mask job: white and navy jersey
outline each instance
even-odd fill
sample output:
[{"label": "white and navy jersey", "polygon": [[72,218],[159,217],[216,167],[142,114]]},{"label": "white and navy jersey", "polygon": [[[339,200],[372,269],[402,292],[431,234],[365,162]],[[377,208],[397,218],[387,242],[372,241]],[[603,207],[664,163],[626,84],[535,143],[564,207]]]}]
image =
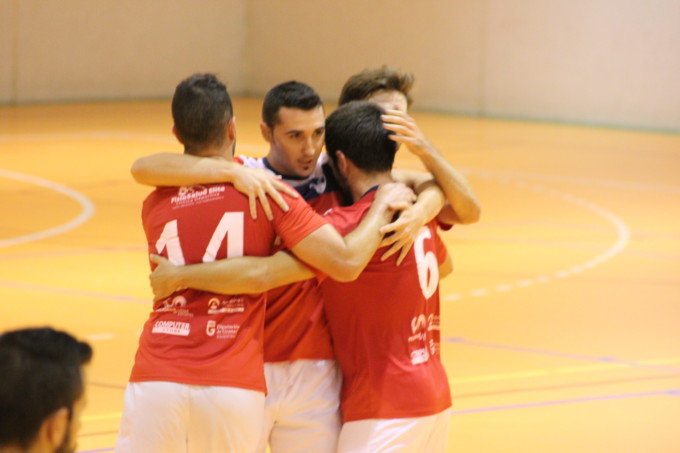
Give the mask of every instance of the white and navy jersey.
[{"label": "white and navy jersey", "polygon": [[259,168],[268,170],[274,174],[281,176],[283,181],[295,188],[306,201],[311,202],[322,195],[340,191],[340,188],[334,175],[326,153],[322,153],[319,158],[312,174],[305,178],[279,174],[273,169],[265,157],[258,158],[243,156],[238,156],[234,158],[248,168]]}]

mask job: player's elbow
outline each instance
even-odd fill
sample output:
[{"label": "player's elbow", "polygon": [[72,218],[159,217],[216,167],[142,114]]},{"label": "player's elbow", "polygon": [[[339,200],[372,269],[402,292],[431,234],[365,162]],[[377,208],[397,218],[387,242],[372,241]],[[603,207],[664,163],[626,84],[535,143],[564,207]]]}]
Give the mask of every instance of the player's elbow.
[{"label": "player's elbow", "polygon": [[443,279],[453,273],[453,263],[449,255],[447,258],[439,267],[439,279]]},{"label": "player's elbow", "polygon": [[259,267],[254,267],[248,272],[243,273],[241,276],[241,283],[245,285],[248,293],[263,293],[271,289],[276,286],[275,282],[268,271],[266,266],[257,266]]},{"label": "player's elbow", "polygon": [[335,278],[334,279],[340,282],[350,282],[356,280],[361,273],[361,270],[357,270],[349,268],[345,268],[344,271]]},{"label": "player's elbow", "polygon": [[357,279],[344,269],[334,269],[326,274],[332,279],[339,282],[348,282]]},{"label": "player's elbow", "polygon": [[140,184],[148,184],[149,175],[148,168],[144,161],[144,158],[138,158],[132,165],[130,169],[130,173],[135,181]]},{"label": "player's elbow", "polygon": [[474,196],[458,201],[457,205],[447,204],[446,208],[442,210],[440,214],[444,214],[448,211],[449,217],[454,217],[455,221],[452,223],[465,225],[478,222],[481,215],[481,208],[479,203]]},{"label": "player's elbow", "polygon": [[256,276],[246,276],[241,278],[240,282],[244,289],[246,293],[256,294],[263,293],[269,290],[268,280],[264,277],[255,275]]},{"label": "player's elbow", "polygon": [[349,282],[357,279],[363,270],[362,264],[352,259],[348,259],[346,260],[338,260],[331,271],[328,274],[332,279],[341,282]]},{"label": "player's elbow", "polygon": [[464,215],[459,216],[462,224],[470,224],[475,223],[479,221],[481,216],[481,208],[479,204],[473,201],[465,211]]}]

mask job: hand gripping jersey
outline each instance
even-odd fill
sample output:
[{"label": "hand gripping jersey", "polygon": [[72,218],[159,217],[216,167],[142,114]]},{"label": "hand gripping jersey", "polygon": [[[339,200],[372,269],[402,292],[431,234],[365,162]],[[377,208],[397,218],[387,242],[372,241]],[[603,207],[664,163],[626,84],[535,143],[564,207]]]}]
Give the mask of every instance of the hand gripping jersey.
[{"label": "hand gripping jersey", "polygon": [[[317,360],[334,358],[321,298],[321,294],[316,279],[311,279],[276,288],[268,292],[264,337],[265,345],[264,350],[265,362],[277,362],[304,359]],[[311,175],[306,178],[299,178],[283,176],[283,180],[297,190],[316,212],[322,213],[333,207],[340,206],[340,191],[329,164],[327,155],[323,153]],[[265,158],[256,158],[239,156],[235,159],[247,167],[266,169],[277,175]]]},{"label": "hand gripping jersey", "polygon": [[[154,304],[154,309],[144,326],[130,381],[168,381],[186,384],[230,386],[260,391],[266,390],[263,372],[263,325],[266,295],[227,296],[194,290],[184,290]],[[259,206],[258,220],[253,220],[249,214],[248,199],[226,183],[185,187],[160,187],[149,195],[143,205],[142,218],[150,252],[166,256],[175,264],[188,264],[240,256],[267,256],[271,254],[277,236],[290,248],[326,222],[302,200],[283,195],[291,209],[285,213],[273,204],[274,221],[269,222]]]},{"label": "hand gripping jersey", "polygon": [[[343,421],[421,417],[436,414],[448,408],[451,404],[448,380],[440,358],[440,333],[439,280],[438,265],[446,258],[446,251],[436,231],[436,222],[432,221],[421,229],[420,234],[402,264],[396,267],[396,255],[384,262],[379,259],[386,249],[379,249],[356,281],[343,283],[327,279],[321,284],[325,308],[336,356],[343,374],[343,385],[341,398]],[[375,196],[375,191],[371,191],[353,205],[332,210],[324,216],[342,235],[354,229],[366,213]]]}]

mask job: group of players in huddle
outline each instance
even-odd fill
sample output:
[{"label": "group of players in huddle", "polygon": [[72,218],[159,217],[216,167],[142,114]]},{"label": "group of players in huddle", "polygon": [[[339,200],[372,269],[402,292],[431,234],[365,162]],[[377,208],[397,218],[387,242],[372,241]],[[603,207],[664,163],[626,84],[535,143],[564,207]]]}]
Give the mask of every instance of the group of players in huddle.
[{"label": "group of players in huddle", "polygon": [[[196,74],[179,83],[172,100],[173,132],[184,147],[184,154],[165,153],[141,157],[132,166],[134,179],[156,188],[143,203],[142,218],[152,262],[153,311],[144,325],[125,397],[116,451],[120,453],[229,452],[315,453],[446,452],[451,399],[447,377],[440,358],[439,280],[452,271],[451,260],[437,231],[479,220],[480,206],[468,182],[428,141],[407,112],[411,102],[412,75],[386,66],[362,71],[346,80],[337,108],[327,118],[319,95],[306,84],[291,80],[273,87],[263,100],[261,131],[270,148],[266,157],[235,156],[236,130],[233,107],[225,85],[212,74]],[[420,159],[428,172],[393,169],[394,156],[401,145]]]}]

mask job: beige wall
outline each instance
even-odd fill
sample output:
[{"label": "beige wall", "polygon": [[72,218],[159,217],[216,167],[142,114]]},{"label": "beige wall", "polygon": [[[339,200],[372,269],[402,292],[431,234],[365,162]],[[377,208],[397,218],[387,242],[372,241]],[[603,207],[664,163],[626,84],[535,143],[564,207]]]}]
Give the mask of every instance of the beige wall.
[{"label": "beige wall", "polygon": [[506,2],[493,0],[486,16],[488,45],[485,51],[484,104],[488,112],[495,115],[524,116],[528,117],[680,130],[680,2],[676,0],[518,0]]},{"label": "beige wall", "polygon": [[416,107],[469,114],[675,130],[680,132],[680,0],[374,0],[369,1],[289,0],[278,2],[255,0],[251,2],[248,43],[249,89],[257,93],[281,79],[297,77],[315,86],[326,98],[336,100],[339,89],[347,76],[366,67],[386,63],[414,72],[416,76]]},{"label": "beige wall", "polygon": [[7,102],[10,98],[13,88],[14,73],[16,60],[14,56],[14,46],[15,26],[14,1],[4,0],[0,0],[0,103]]},{"label": "beige wall", "polygon": [[243,89],[243,73],[246,3],[242,0],[76,0],[0,0],[0,25],[4,25],[9,12],[13,12],[9,27],[2,26],[0,33],[1,40],[0,101],[20,103],[42,101],[167,97],[180,79],[193,72],[202,71],[218,72],[237,91]]},{"label": "beige wall", "polygon": [[193,71],[217,71],[235,94],[261,95],[275,83],[294,78],[310,83],[329,101],[335,101],[343,81],[351,74],[366,67],[388,63],[416,73],[416,108],[471,114],[680,131],[680,0],[162,0],[0,0],[0,103],[20,102],[161,97],[170,96],[177,81]]},{"label": "beige wall", "polygon": [[248,50],[250,88],[256,93],[278,81],[288,78],[298,78],[311,84],[327,99],[337,100],[340,88],[348,76],[362,69],[387,63],[410,71],[416,74],[416,102],[418,107],[470,112],[477,112],[481,94],[484,19],[485,11],[484,0],[417,0],[373,0],[369,1],[295,0],[276,2],[265,0],[253,0],[251,4]]}]

